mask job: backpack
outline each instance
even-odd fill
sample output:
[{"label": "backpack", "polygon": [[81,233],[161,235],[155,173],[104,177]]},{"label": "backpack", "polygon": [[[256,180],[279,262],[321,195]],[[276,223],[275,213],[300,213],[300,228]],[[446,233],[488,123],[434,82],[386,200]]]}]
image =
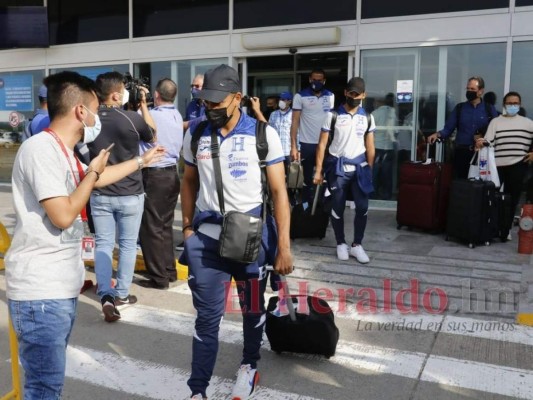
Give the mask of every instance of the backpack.
[{"label": "backpack", "polygon": [[[330,136],[329,134],[328,140],[325,151],[325,155],[329,153],[329,148],[333,140],[335,132],[335,127],[338,115],[339,114],[335,111],[331,111],[332,115],[331,121],[330,124]],[[365,111],[365,115],[367,119],[368,124],[365,133],[366,134],[370,131],[371,123],[371,116]]]},{"label": "backpack", "polygon": [[[489,125],[491,121],[494,117],[493,117],[489,103],[485,101],[483,101],[483,102],[487,116],[488,121],[487,126],[482,130],[484,131],[476,131],[476,134],[480,134],[480,135],[484,136]],[[457,131],[459,125],[461,112],[462,108],[465,103],[466,102],[461,102],[456,105],[456,129]]]}]

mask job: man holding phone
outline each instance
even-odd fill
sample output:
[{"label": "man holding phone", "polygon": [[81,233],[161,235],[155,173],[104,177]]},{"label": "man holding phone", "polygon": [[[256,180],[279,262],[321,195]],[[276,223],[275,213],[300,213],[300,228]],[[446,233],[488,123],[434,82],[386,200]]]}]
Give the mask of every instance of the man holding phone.
[{"label": "man holding phone", "polygon": [[[138,170],[125,177],[112,185],[93,191],[90,203],[95,232],[96,247],[95,256],[95,269],[98,287],[97,293],[100,297],[105,321],[112,322],[121,318],[116,306],[135,303],[138,299],[128,293],[132,282],[137,254],[137,242],[144,204],[144,191],[141,170],[144,166],[139,154],[139,142],[155,142],[155,124],[147,108],[144,88],[139,88],[143,94],[139,109],[142,115],[132,111],[123,111],[122,106],[128,102],[129,92],[125,89],[123,75],[117,72],[108,72],[98,76],[96,80],[101,102],[98,113],[102,126],[102,133],[88,147],[91,160],[102,150],[107,148],[114,143],[114,147],[110,151],[109,164],[114,165],[133,158],[139,160]],[[111,288],[113,251],[115,244],[115,238],[118,238],[119,252],[116,286]]]}]

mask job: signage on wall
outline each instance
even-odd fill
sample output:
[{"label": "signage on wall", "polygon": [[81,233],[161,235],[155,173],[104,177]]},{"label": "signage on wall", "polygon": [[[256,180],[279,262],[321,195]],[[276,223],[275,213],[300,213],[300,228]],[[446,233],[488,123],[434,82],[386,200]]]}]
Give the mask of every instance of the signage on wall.
[{"label": "signage on wall", "polygon": [[397,80],[396,97],[396,103],[413,103],[413,80]]},{"label": "signage on wall", "polygon": [[33,100],[33,75],[29,74],[30,75],[12,75],[4,76],[0,75],[0,110],[7,111],[34,111]]}]

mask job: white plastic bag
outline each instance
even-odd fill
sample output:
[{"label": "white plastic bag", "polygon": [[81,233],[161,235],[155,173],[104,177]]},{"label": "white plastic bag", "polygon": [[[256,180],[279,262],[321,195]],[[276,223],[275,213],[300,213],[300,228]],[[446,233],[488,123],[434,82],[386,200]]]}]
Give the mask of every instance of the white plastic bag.
[{"label": "white plastic bag", "polygon": [[473,156],[470,162],[470,166],[468,176],[469,179],[480,179],[486,181],[492,181],[496,187],[500,187],[500,182],[495,160],[494,147],[483,147]]}]

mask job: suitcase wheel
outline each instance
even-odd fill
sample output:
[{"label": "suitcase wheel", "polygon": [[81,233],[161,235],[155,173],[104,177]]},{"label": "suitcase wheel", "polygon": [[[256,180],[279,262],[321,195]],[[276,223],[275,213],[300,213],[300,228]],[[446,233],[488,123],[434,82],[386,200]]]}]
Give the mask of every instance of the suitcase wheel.
[{"label": "suitcase wheel", "polygon": [[398,224],[397,226],[397,230],[400,230],[402,227],[402,225]]},{"label": "suitcase wheel", "polygon": [[447,236],[445,236],[445,241],[449,241],[449,237]]},{"label": "suitcase wheel", "polygon": [[473,243],[469,243],[468,247],[471,249],[475,248],[475,245]]},{"label": "suitcase wheel", "polygon": [[490,246],[491,242],[490,244],[490,241],[486,241],[485,244],[485,246]]}]

